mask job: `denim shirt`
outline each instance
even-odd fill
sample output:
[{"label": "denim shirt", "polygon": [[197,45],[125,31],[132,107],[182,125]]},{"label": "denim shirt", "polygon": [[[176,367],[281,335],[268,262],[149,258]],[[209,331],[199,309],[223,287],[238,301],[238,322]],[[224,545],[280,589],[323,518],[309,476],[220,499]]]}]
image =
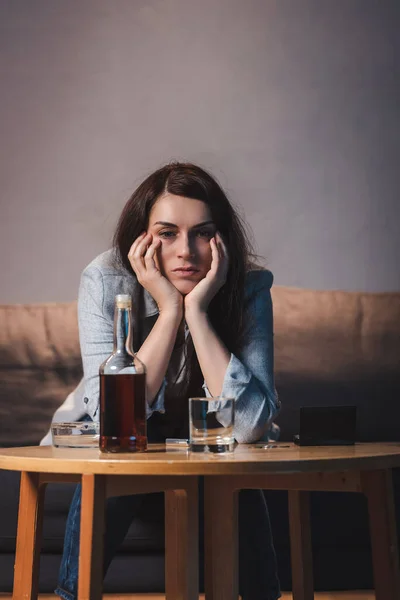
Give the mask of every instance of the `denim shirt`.
[{"label": "denim shirt", "polygon": [[[273,331],[272,301],[270,291],[273,280],[272,274],[266,270],[256,270],[247,272],[245,294],[245,341],[240,351],[231,355],[224,379],[221,396],[235,398],[235,420],[234,435],[237,442],[248,443],[261,439],[266,435],[280,407],[274,384]],[[98,256],[83,271],[80,284],[78,306],[79,333],[84,374],[86,412],[95,420],[99,420],[99,367],[113,351],[114,298],[118,294],[129,294],[132,298],[132,309],[134,337],[134,350],[138,350],[156,322],[159,312],[156,302],[148,292],[142,289],[135,276],[122,267],[116,259],[115,250],[111,249]],[[164,394],[166,383],[166,377],[157,395],[147,410],[148,417],[155,411],[164,412]],[[211,397],[205,381],[203,386],[206,396]],[[135,339],[136,331],[141,331],[141,339]]]}]

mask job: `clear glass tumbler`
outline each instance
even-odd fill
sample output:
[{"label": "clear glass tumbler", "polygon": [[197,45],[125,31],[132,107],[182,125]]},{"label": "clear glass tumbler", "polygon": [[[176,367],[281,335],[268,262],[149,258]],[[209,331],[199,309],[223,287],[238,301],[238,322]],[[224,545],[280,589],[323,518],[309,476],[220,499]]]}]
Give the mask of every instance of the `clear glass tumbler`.
[{"label": "clear glass tumbler", "polygon": [[234,435],[234,398],[218,397],[209,398],[201,397],[189,398],[190,451],[195,452],[208,452],[219,453],[232,452],[235,446]]}]

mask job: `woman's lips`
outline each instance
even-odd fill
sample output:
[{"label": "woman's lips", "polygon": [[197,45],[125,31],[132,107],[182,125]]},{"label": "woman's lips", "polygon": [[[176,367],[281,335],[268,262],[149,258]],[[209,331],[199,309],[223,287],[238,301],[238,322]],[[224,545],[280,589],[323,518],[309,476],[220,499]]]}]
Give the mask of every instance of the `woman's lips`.
[{"label": "woman's lips", "polygon": [[179,268],[173,270],[174,274],[184,278],[185,277],[190,277],[197,274],[200,270],[193,268]]}]

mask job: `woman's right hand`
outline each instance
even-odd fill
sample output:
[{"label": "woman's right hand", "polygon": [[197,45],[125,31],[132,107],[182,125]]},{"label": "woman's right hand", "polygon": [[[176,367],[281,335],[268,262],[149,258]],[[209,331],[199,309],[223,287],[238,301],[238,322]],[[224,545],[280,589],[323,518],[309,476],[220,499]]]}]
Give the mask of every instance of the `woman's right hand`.
[{"label": "woman's right hand", "polygon": [[129,261],[137,277],[138,281],[151,295],[157,303],[160,313],[169,313],[177,315],[181,318],[183,313],[183,297],[177,289],[161,272],[158,264],[156,252],[162,243],[160,239],[154,240],[152,235],[143,232],[133,243],[129,251],[128,256]]}]

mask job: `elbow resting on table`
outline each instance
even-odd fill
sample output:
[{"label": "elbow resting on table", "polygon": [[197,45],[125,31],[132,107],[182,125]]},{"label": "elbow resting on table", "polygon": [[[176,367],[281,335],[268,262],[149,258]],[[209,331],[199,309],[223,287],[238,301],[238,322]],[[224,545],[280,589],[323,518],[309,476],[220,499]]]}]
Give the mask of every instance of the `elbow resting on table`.
[{"label": "elbow resting on table", "polygon": [[264,439],[273,421],[278,414],[280,407],[280,403],[275,392],[273,398],[264,397],[260,407],[259,414],[252,420],[241,419],[237,411],[237,415],[235,429],[235,438],[238,443],[252,443]]}]

